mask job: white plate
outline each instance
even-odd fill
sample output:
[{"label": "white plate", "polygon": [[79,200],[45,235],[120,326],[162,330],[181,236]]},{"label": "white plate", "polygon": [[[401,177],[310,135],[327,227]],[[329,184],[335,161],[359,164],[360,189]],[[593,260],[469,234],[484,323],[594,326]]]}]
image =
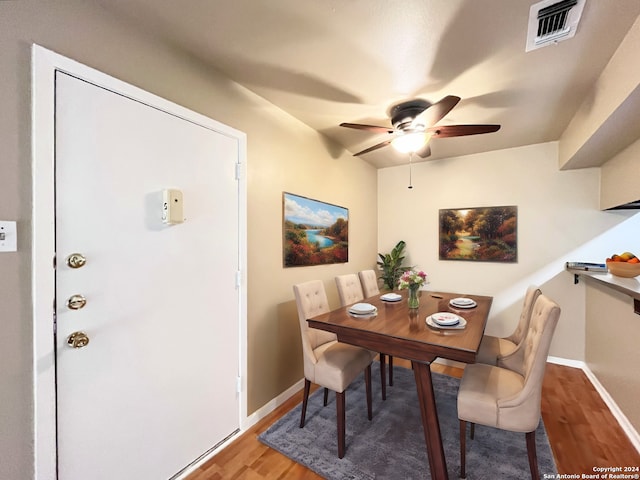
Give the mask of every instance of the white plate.
[{"label": "white plate", "polygon": [[457,308],[472,308],[478,305],[477,304],[474,300],[468,298],[458,297],[460,298],[455,298],[451,300],[450,300],[449,304]]},{"label": "white plate", "polygon": [[432,318],[432,316],[427,316],[425,320],[428,325],[435,328],[440,329],[452,329],[450,330],[459,329],[465,329],[467,322],[463,317],[459,317],[459,321],[457,324],[449,325],[441,325],[436,323]]},{"label": "white plate", "polygon": [[431,315],[432,320],[437,324],[441,326],[449,326],[457,324],[461,321],[459,316],[449,312],[439,312]]},{"label": "white plate", "polygon": [[395,293],[387,293],[379,297],[383,301],[392,302],[396,302],[401,300],[402,299],[402,295]]},{"label": "white plate", "polygon": [[378,309],[373,305],[366,303],[358,303],[353,305],[349,308],[349,312],[355,314],[368,314],[375,313]]}]

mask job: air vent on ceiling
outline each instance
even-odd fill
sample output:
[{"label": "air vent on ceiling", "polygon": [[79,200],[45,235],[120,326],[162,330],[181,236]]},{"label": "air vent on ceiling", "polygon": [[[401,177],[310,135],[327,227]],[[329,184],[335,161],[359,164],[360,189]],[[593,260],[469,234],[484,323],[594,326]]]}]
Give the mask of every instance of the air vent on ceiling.
[{"label": "air vent on ceiling", "polygon": [[528,30],[526,52],[542,47],[555,44],[573,37],[575,34],[583,9],[585,0],[545,0],[531,6],[528,26]]}]

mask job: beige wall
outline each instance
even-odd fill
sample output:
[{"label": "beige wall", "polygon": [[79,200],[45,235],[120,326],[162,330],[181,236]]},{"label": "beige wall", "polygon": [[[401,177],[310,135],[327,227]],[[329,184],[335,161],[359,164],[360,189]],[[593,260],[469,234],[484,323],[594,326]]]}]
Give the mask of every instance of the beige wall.
[{"label": "beige wall", "polygon": [[[408,262],[426,271],[430,278],[429,289],[492,295],[494,300],[486,333],[504,335],[512,332],[518,320],[523,296],[528,285],[537,284],[562,307],[562,314],[551,348],[550,355],[584,361],[585,323],[584,291],[574,287],[572,278],[564,269],[565,261],[582,261],[601,262],[625,241],[610,234],[611,229],[627,220],[634,212],[602,212],[598,211],[599,193],[599,169],[559,171],[557,143],[549,143],[417,164],[413,169],[413,189],[408,189],[408,166],[402,166],[379,170],[378,241],[380,251],[388,251],[400,238],[407,242]],[[438,259],[438,209],[460,207],[516,205],[518,209],[518,262],[513,264],[486,263],[461,261],[442,261]]]},{"label": "beige wall", "polygon": [[614,157],[606,162],[602,167],[601,180],[601,191],[600,208],[605,209],[640,200],[640,183],[637,178],[640,178],[640,138]]},{"label": "beige wall", "polygon": [[636,122],[640,90],[640,64],[637,60],[637,53],[640,48],[640,18],[637,18],[625,37],[565,130],[561,135],[559,153],[559,164],[562,169],[577,168],[601,165],[638,138]]},{"label": "beige wall", "polygon": [[[0,220],[18,220],[18,253],[0,253],[0,320],[3,326],[0,341],[0,479],[19,479],[32,478],[33,454],[32,332],[30,259],[31,197],[31,172],[30,129],[30,78],[31,44],[35,43],[246,132],[248,139],[248,408],[252,412],[302,378],[299,334],[291,284],[315,278],[324,279],[333,305],[339,305],[332,280],[335,275],[372,267],[376,258],[376,171],[366,163],[342,152],[314,131],[250,92],[180,51],[147,37],[136,28],[117,21],[102,9],[95,9],[80,1],[63,0],[52,2],[22,0],[0,2],[0,80],[0,144],[2,148],[0,159]],[[288,269],[282,269],[282,191],[304,195],[350,208],[350,262],[342,265]]]},{"label": "beige wall", "polygon": [[637,366],[640,362],[640,350],[637,343],[640,338],[640,318],[633,310],[633,300],[628,296],[594,282],[586,281],[587,316],[586,321],[587,338],[586,347],[586,360],[588,365],[625,415],[636,431],[640,431],[640,377],[637,373]]}]

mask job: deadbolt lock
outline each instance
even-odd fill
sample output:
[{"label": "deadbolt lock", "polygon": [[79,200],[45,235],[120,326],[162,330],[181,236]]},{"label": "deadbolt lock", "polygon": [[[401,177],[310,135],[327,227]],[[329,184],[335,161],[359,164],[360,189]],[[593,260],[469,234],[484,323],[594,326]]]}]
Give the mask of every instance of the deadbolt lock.
[{"label": "deadbolt lock", "polygon": [[82,254],[78,253],[74,253],[70,255],[69,255],[66,260],[66,264],[71,268],[75,268],[73,269],[79,268],[85,265],[86,263],[86,259]]},{"label": "deadbolt lock", "polygon": [[77,294],[75,294],[70,297],[67,301],[67,306],[69,309],[76,310],[82,309],[86,304],[86,298],[81,295]]},{"label": "deadbolt lock", "polygon": [[73,333],[68,337],[67,342],[68,345],[73,348],[81,348],[86,346],[89,342],[89,337],[83,332],[79,331]]}]

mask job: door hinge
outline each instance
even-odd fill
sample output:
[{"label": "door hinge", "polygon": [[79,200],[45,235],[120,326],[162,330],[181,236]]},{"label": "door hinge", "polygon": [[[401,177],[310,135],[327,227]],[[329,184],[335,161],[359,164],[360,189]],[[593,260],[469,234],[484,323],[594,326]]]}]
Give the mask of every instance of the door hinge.
[{"label": "door hinge", "polygon": [[240,270],[236,271],[236,276],[235,280],[236,284],[236,288],[240,288],[242,284],[242,274]]},{"label": "door hinge", "polygon": [[241,393],[242,389],[242,379],[239,375],[236,380],[236,389],[237,393]]},{"label": "door hinge", "polygon": [[239,163],[236,163],[235,166],[235,179],[237,180],[241,180],[239,179],[243,178],[243,164]]}]

